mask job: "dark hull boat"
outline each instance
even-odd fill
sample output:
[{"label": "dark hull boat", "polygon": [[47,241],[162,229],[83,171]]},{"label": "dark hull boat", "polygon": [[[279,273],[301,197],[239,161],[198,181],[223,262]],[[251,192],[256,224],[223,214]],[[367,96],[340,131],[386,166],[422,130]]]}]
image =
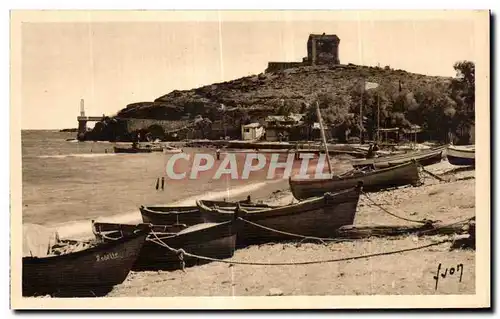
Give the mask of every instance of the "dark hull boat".
[{"label": "dark hull boat", "polygon": [[[160,231],[157,225],[152,226],[152,230],[140,252],[136,262],[132,269],[137,270],[148,270],[157,269],[172,270],[182,268],[181,256],[164,245],[166,245],[176,250],[183,249],[185,252],[201,256],[220,259],[229,258],[234,256],[239,220],[232,220],[222,223],[208,223],[200,224],[180,230],[172,228]],[[120,228],[114,225],[99,223],[94,223],[93,228],[94,234],[98,240],[106,242],[113,242],[120,239],[127,234],[127,229],[130,230],[134,229],[135,225],[122,225]],[[182,259],[187,267],[206,263],[206,261],[184,255]]]},{"label": "dark hull boat", "polygon": [[57,256],[39,257],[23,257],[22,286],[24,296],[51,294],[60,294],[67,296],[77,296],[83,294],[91,296],[100,291],[109,291],[114,286],[123,282],[134,264],[144,243],[149,230],[149,224],[113,242],[105,243],[84,250]]},{"label": "dark hull boat", "polygon": [[442,160],[443,154],[447,146],[440,146],[429,150],[417,151],[408,153],[389,156],[386,156],[370,159],[361,160],[352,162],[352,166],[356,168],[370,167],[373,168],[384,168],[401,165],[410,162],[414,160],[422,166],[426,166],[438,163]]},{"label": "dark hull boat", "polygon": [[[340,227],[353,224],[359,198],[361,187],[357,187],[334,194],[327,193],[320,197],[312,198],[298,203],[283,206],[251,207],[246,207],[236,204],[214,205],[215,202],[200,201],[196,202],[207,219],[216,220],[232,219],[234,215],[244,219],[238,235],[238,247],[261,243],[284,240],[293,240],[298,238],[284,233],[289,233],[315,237],[329,237]],[[268,230],[258,226],[275,229],[283,233]]]},{"label": "dark hull boat", "polygon": [[163,147],[159,146],[155,146],[148,145],[144,146],[132,147],[127,148],[119,147],[114,146],[114,152],[117,153],[147,153],[158,152],[162,152],[164,151]]},{"label": "dark hull boat", "polygon": [[447,150],[447,158],[449,163],[453,165],[460,166],[475,166],[475,145],[468,145],[466,146],[450,146]]},{"label": "dark hull boat", "polygon": [[[198,206],[179,206],[157,205],[152,205],[150,206],[142,206],[139,208],[141,213],[142,219],[144,223],[150,223],[154,225],[170,225],[177,224],[191,226],[202,223],[213,222],[217,222],[217,221],[205,218]],[[244,205],[250,202],[247,200],[238,202]],[[233,202],[226,202],[232,205],[236,204]],[[221,201],[216,203],[225,203]]]},{"label": "dark hull boat", "polygon": [[408,185],[417,185],[419,181],[418,165],[413,162],[409,162],[398,166],[364,172],[360,171],[354,172],[351,175],[337,176],[327,179],[294,179],[292,176],[289,180],[291,190],[294,197],[300,200],[322,195],[327,192],[335,192],[346,189],[352,188],[361,182],[363,186],[363,190],[370,191],[375,191],[387,188]]}]

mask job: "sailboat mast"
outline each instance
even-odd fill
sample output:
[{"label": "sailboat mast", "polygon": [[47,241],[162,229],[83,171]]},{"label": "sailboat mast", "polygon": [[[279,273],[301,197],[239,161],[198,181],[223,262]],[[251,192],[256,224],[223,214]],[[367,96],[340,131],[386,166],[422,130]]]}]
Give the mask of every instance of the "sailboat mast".
[{"label": "sailboat mast", "polygon": [[380,135],[379,137],[380,131],[380,95],[377,91],[377,143],[380,143]]},{"label": "sailboat mast", "polygon": [[321,135],[323,142],[324,147],[325,149],[326,157],[328,165],[330,175],[333,175],[332,170],[327,144],[323,125],[320,111],[318,102],[316,102],[316,110],[319,123],[320,127]]},{"label": "sailboat mast", "polygon": [[363,84],[362,89],[360,103],[360,114],[359,118],[360,134],[359,141],[360,139],[360,144],[364,144],[363,133],[363,100],[366,83],[366,81],[363,77],[362,86]]}]

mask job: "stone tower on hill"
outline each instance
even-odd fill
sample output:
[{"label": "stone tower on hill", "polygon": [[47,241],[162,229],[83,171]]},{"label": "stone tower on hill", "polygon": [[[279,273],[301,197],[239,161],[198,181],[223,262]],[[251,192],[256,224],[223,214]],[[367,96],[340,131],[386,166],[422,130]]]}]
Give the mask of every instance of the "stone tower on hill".
[{"label": "stone tower on hill", "polygon": [[265,71],[266,73],[270,72],[274,72],[297,67],[324,64],[340,64],[339,55],[339,46],[340,40],[337,35],[326,35],[324,32],[322,35],[314,34],[310,34],[307,43],[307,57],[303,58],[302,62],[269,62],[268,67]]},{"label": "stone tower on hill", "polygon": [[340,40],[337,35],[319,35],[311,34],[308,39],[307,46],[307,50],[308,54],[305,62],[309,62],[310,65],[323,64],[340,64],[338,49]]}]

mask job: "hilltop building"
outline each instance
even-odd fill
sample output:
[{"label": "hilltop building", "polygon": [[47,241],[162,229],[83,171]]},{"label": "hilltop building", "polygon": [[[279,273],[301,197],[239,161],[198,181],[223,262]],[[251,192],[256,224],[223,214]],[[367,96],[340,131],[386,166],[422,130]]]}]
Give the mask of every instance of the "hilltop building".
[{"label": "hilltop building", "polygon": [[337,35],[326,35],[324,32],[322,35],[310,34],[307,43],[307,57],[304,57],[302,62],[269,62],[268,67],[265,71],[266,73],[279,71],[291,68],[297,68],[295,67],[326,64],[340,64],[339,55],[339,46],[340,40]]}]

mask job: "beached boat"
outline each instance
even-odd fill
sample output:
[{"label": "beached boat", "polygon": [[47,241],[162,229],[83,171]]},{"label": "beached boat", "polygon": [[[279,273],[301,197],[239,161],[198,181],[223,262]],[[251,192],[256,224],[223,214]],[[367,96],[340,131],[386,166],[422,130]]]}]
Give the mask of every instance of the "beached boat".
[{"label": "beached boat", "polygon": [[[179,206],[157,205],[150,205],[148,206],[140,206],[139,210],[140,210],[143,222],[146,223],[150,223],[154,225],[166,225],[179,224],[189,226],[207,222],[214,222],[215,220],[206,219],[200,210],[198,206]],[[238,202],[244,204],[249,202],[249,199]],[[228,202],[234,206],[236,202]]]},{"label": "beached boat", "polygon": [[154,225],[164,225],[181,224],[189,226],[199,224],[204,222],[202,215],[197,206],[177,206],[155,205],[142,206],[139,209],[144,223],[150,223]]},{"label": "beached boat", "polygon": [[418,163],[423,166],[431,165],[437,163],[438,163],[442,160],[443,154],[447,146],[446,145],[426,150],[410,152],[408,153],[393,155],[361,160],[352,160],[352,166],[356,168],[368,167],[375,168],[385,168],[399,165],[410,162],[414,160]]},{"label": "beached boat", "polygon": [[161,145],[155,145],[148,144],[144,145],[138,145],[126,148],[124,147],[118,147],[114,146],[114,152],[117,153],[146,153],[159,152],[163,152],[163,146]]},{"label": "beached boat", "polygon": [[349,172],[345,174],[326,179],[301,179],[290,177],[289,182],[291,190],[295,198],[300,200],[316,196],[320,196],[327,192],[335,192],[353,187],[362,181],[363,186],[363,190],[370,191],[376,191],[386,188],[407,185],[416,185],[419,181],[418,165],[414,161],[396,166],[364,172],[356,170]]},{"label": "beached boat", "polygon": [[24,296],[62,293],[69,294],[96,291],[112,287],[123,282],[127,276],[132,266],[135,262],[144,243],[149,230],[149,225],[145,225],[115,241],[98,244],[90,248],[57,256],[31,257],[23,257],[22,286]]},{"label": "beached boat", "polygon": [[[174,228],[168,228],[162,231],[161,226],[153,225],[152,230],[141,250],[135,264],[132,269],[136,270],[157,269],[164,269],[169,270],[181,268],[181,256],[167,247],[177,250],[182,249],[186,252],[201,256],[220,259],[229,258],[233,256],[235,249],[238,227],[241,221],[233,219],[222,223],[206,223],[195,225],[181,230]],[[93,230],[95,237],[99,240],[106,242],[114,242],[120,240],[131,231],[135,228],[135,225],[122,225],[99,223],[93,223]],[[182,259],[187,267],[205,263],[206,261],[184,255]]]},{"label": "beached boat", "polygon": [[458,166],[475,166],[475,145],[455,146],[450,145],[447,150],[446,153],[448,161],[450,164]]},{"label": "beached boat", "polygon": [[166,145],[163,148],[163,153],[168,154],[182,153],[184,151],[181,149]]},{"label": "beached boat", "polygon": [[[361,186],[354,188],[333,194],[329,193],[297,203],[283,206],[275,206],[259,204],[260,206],[246,206],[235,203],[219,203],[212,201],[197,200],[198,206],[206,218],[215,221],[232,219],[234,216],[243,218],[243,224],[238,233],[237,246],[246,246],[252,244],[284,240],[294,240],[298,238],[285,233],[296,234],[313,237],[330,237],[334,231],[342,226],[353,224],[359,198]],[[280,231],[276,232],[255,225],[255,224]]]}]

